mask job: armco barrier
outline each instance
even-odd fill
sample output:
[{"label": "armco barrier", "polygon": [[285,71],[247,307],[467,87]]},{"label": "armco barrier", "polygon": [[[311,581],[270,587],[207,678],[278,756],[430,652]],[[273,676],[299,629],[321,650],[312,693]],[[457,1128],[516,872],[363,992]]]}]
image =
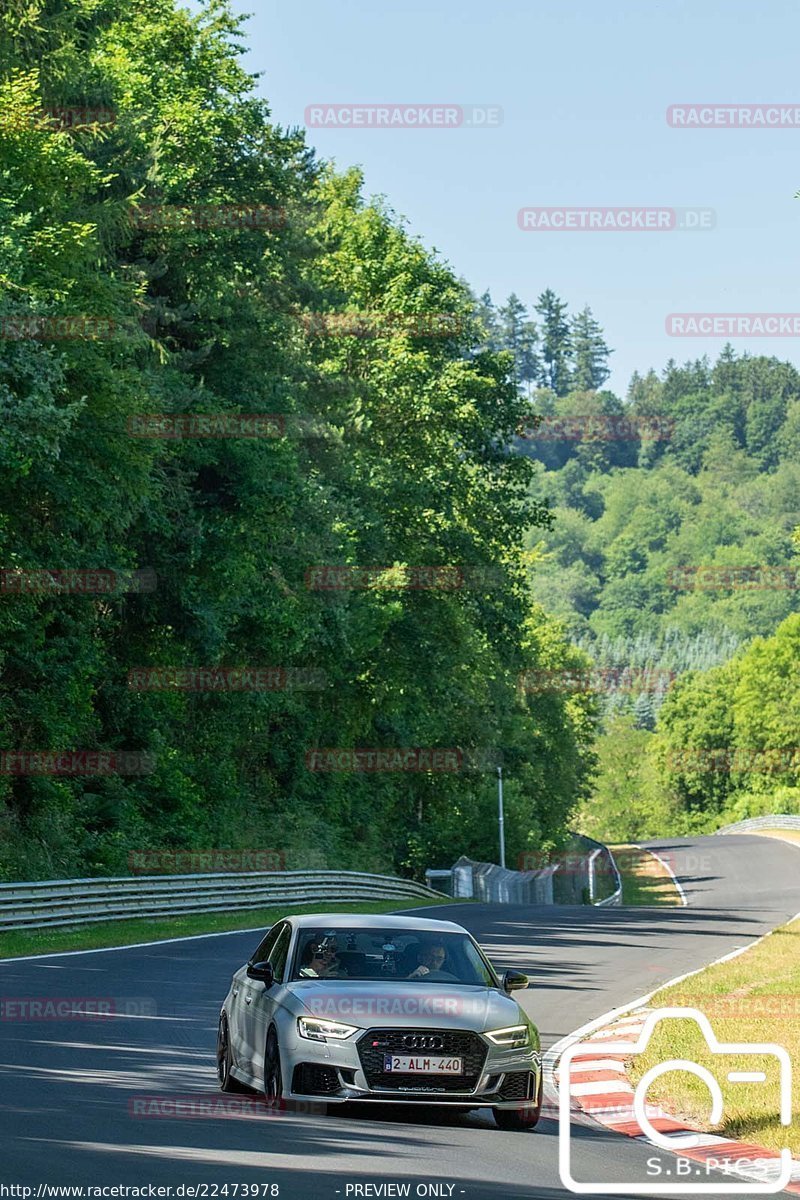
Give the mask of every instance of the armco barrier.
[{"label": "armco barrier", "polygon": [[494,864],[475,862],[463,856],[452,867],[454,897],[472,898],[483,902],[508,903],[553,904],[553,866],[534,871],[513,871]]},{"label": "armco barrier", "polygon": [[348,871],[285,871],[104,878],[0,884],[0,930],[86,924],[90,922],[230,910],[262,908],[275,904],[285,907],[316,901],[347,901],[412,897],[440,899],[441,894],[413,881],[388,876]]},{"label": "armco barrier", "polygon": [[[462,856],[451,869],[452,884],[447,893],[455,897],[472,898],[484,902],[546,905],[561,904],[590,904],[603,907],[621,905],[622,883],[616,863],[608,847],[582,835],[573,835],[569,854],[563,862],[556,860],[550,865],[533,871],[513,871],[493,864],[476,862]],[[427,873],[432,878],[443,874],[439,871]]]},{"label": "armco barrier", "polygon": [[800,830],[800,815],[781,814],[783,815],[764,816],[748,819],[723,827],[715,832],[718,834],[725,834],[753,831],[761,829],[777,829]]}]

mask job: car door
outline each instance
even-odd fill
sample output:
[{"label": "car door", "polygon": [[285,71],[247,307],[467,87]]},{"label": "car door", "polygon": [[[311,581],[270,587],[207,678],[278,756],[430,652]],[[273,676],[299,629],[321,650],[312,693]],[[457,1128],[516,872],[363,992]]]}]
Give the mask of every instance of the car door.
[{"label": "car door", "polygon": [[[247,976],[247,965],[234,975],[234,997],[232,1015],[232,1036],[234,1040],[234,1055],[238,1063],[250,1074],[254,1073],[255,1034],[252,1013],[252,1005],[258,989],[263,989],[263,985]],[[268,961],[282,928],[283,923],[279,922],[270,929],[250,959],[249,963]]]},{"label": "car door", "polygon": [[253,1072],[259,1080],[263,1078],[263,1072],[267,1032],[275,1011],[284,980],[292,931],[289,922],[283,922],[271,947],[268,959],[273,967],[274,981],[269,989],[263,982],[250,981],[253,987],[253,994],[249,1009],[250,1035],[254,1044],[253,1059]]}]

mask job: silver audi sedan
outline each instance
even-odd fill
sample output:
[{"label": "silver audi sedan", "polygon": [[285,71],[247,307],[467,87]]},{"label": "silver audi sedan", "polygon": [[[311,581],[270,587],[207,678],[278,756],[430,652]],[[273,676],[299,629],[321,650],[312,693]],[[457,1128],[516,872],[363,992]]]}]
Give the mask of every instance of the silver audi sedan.
[{"label": "silver audi sedan", "polygon": [[327,1104],[362,1102],[431,1104],[462,1108],[490,1107],[501,1130],[526,1130],[538,1123],[542,1102],[541,1042],[536,1028],[509,993],[528,986],[526,975],[508,970],[501,979],[471,935],[456,923],[401,916],[338,914],[287,916],[268,931],[248,963],[235,972],[220,1014],[217,1050],[219,1082],[223,1091],[262,1090],[270,1107],[312,1101]]}]

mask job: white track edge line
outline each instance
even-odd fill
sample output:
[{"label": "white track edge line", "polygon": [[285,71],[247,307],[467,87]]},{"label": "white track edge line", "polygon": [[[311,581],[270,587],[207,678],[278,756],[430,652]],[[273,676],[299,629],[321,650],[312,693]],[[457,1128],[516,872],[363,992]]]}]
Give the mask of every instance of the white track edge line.
[{"label": "white track edge line", "polygon": [[639,848],[652,855],[662,866],[667,871],[673,882],[680,897],[683,907],[689,907],[689,901],[685,891],[681,883],[670,866],[658,853],[646,846],[639,846]]}]

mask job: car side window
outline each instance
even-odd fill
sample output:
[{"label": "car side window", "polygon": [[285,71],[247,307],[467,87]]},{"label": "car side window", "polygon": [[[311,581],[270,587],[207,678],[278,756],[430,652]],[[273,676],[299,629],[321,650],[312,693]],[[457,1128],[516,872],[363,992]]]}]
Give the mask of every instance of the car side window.
[{"label": "car side window", "polygon": [[254,963],[266,961],[270,960],[271,951],[283,927],[282,923],[278,923],[270,929],[252,956],[250,961]]},{"label": "car side window", "polygon": [[273,968],[274,977],[277,982],[282,982],[288,955],[289,946],[291,938],[291,927],[285,924],[281,928],[279,936],[273,946],[269,959]]}]

